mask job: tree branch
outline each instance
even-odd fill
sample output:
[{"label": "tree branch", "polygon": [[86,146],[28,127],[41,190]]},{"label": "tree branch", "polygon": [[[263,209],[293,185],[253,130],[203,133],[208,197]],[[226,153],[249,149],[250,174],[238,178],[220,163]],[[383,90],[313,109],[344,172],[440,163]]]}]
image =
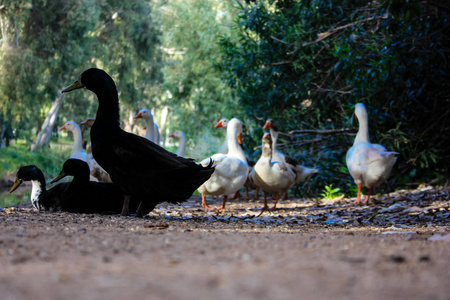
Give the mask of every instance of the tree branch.
[{"label": "tree branch", "polygon": [[353,128],[344,128],[340,129],[320,130],[294,130],[289,132],[289,134],[293,135],[294,134],[323,134],[321,135],[328,134],[334,135],[341,134],[346,134],[350,133],[352,134],[357,132],[357,129]]},{"label": "tree branch", "polygon": [[[292,51],[287,55],[291,55],[297,52],[303,48],[307,47],[311,45],[316,44],[320,42],[330,36],[340,31],[358,24],[367,22],[380,19],[386,19],[388,15],[384,15],[382,16],[372,17],[357,21],[341,26],[335,28],[325,32],[321,33],[318,34],[318,39],[316,39],[316,40],[298,45],[297,48]],[[279,39],[272,36],[270,37],[273,39],[281,43],[288,45],[294,45],[291,43],[289,43]]]}]

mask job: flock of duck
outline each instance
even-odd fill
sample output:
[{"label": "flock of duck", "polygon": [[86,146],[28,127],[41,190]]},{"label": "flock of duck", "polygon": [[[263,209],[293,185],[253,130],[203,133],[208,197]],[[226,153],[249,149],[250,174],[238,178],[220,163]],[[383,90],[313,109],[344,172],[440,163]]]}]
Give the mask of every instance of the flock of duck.
[{"label": "flock of duck", "polygon": [[[265,133],[262,138],[262,151],[261,156],[256,163],[248,160],[241,146],[243,123],[238,119],[222,119],[215,127],[226,128],[226,139],[219,152],[197,163],[193,160],[185,157],[186,137],[182,131],[176,131],[169,136],[179,139],[179,146],[176,155],[159,146],[159,131],[149,110],[143,109],[134,117],[144,119],[146,123],[145,138],[120,129],[118,93],[113,79],[103,70],[92,68],[83,72],[74,83],[61,91],[65,93],[84,87],[97,95],[99,105],[95,119],[88,119],[80,124],[90,127],[91,144],[86,154],[81,147],[81,129],[75,122],[68,122],[59,129],[71,131],[74,137],[74,144],[70,157],[64,164],[61,172],[52,182],[56,182],[67,176],[73,176],[73,181],[60,183],[47,190],[44,176],[41,170],[33,165],[21,167],[17,172],[15,182],[10,191],[13,192],[24,181],[32,181],[31,202],[36,209],[40,210],[77,212],[82,213],[120,213],[124,215],[134,214],[138,217],[142,217],[152,211],[159,202],[178,203],[187,199],[198,189],[202,196],[202,206],[206,209],[213,209],[207,204],[206,195],[223,196],[223,205],[218,209],[224,209],[229,196],[234,194],[233,199],[240,196],[239,190],[244,187],[248,199],[248,188],[256,188],[256,198],[260,189],[264,194],[264,206],[261,213],[269,209],[266,196],[270,194],[275,199],[274,210],[281,197],[287,198],[287,192],[295,184],[300,182],[319,171],[301,165],[293,159],[285,155],[277,149],[278,129],[277,122],[269,118],[262,129],[269,129],[271,133]],[[359,121],[359,130],[354,143],[347,153],[347,165],[350,173],[358,187],[356,203],[361,203],[361,189],[364,184],[370,190],[364,202],[368,201],[373,189],[387,179],[396,160],[396,153],[387,151],[382,145],[370,144],[367,111],[362,103],[355,105],[355,114]],[[90,179],[97,177],[98,182]]]}]

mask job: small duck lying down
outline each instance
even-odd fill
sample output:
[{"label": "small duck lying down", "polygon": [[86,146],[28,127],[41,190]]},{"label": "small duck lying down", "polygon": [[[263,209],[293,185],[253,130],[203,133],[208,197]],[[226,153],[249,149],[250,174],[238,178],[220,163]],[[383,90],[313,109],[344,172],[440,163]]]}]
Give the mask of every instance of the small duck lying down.
[{"label": "small duck lying down", "polygon": [[[44,175],[40,169],[34,165],[22,166],[17,172],[15,182],[10,191],[10,193],[14,192],[24,181],[32,181],[32,186],[31,201],[34,207],[41,211],[64,211],[74,213],[89,213],[116,214],[120,213],[123,205],[123,194],[119,188],[111,183],[107,183],[93,182],[89,181],[89,168],[86,162],[76,159],[70,159],[65,162],[62,172],[52,182],[52,183],[57,181],[68,175],[74,176],[74,179],[68,183],[60,183],[47,190]],[[138,202],[132,200],[130,205],[137,210]]]}]

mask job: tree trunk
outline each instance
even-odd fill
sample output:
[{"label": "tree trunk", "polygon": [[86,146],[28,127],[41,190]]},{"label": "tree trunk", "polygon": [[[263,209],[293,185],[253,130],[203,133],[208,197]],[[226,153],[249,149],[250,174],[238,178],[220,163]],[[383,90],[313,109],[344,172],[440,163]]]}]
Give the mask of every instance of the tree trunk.
[{"label": "tree trunk", "polygon": [[55,100],[52,104],[52,106],[37,136],[33,142],[30,148],[30,152],[36,152],[37,148],[41,147],[44,145],[48,145],[50,141],[52,131],[58,116],[61,107],[63,103],[63,95],[59,92]]}]

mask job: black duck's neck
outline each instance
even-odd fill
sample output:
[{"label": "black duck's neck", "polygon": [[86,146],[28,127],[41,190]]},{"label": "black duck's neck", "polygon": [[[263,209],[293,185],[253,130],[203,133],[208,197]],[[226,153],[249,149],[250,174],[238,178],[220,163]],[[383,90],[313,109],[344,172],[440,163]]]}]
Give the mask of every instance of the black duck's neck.
[{"label": "black duck's neck", "polygon": [[96,122],[94,123],[94,127],[97,123],[97,121],[102,122],[108,123],[112,126],[120,127],[120,112],[118,95],[117,90],[115,84],[112,80],[106,80],[101,88],[95,92],[98,98],[99,104],[96,117]]},{"label": "black duck's neck", "polygon": [[89,182],[90,178],[89,169],[86,170],[82,172],[79,172],[75,175],[74,176],[72,183],[75,184],[75,185]]}]

